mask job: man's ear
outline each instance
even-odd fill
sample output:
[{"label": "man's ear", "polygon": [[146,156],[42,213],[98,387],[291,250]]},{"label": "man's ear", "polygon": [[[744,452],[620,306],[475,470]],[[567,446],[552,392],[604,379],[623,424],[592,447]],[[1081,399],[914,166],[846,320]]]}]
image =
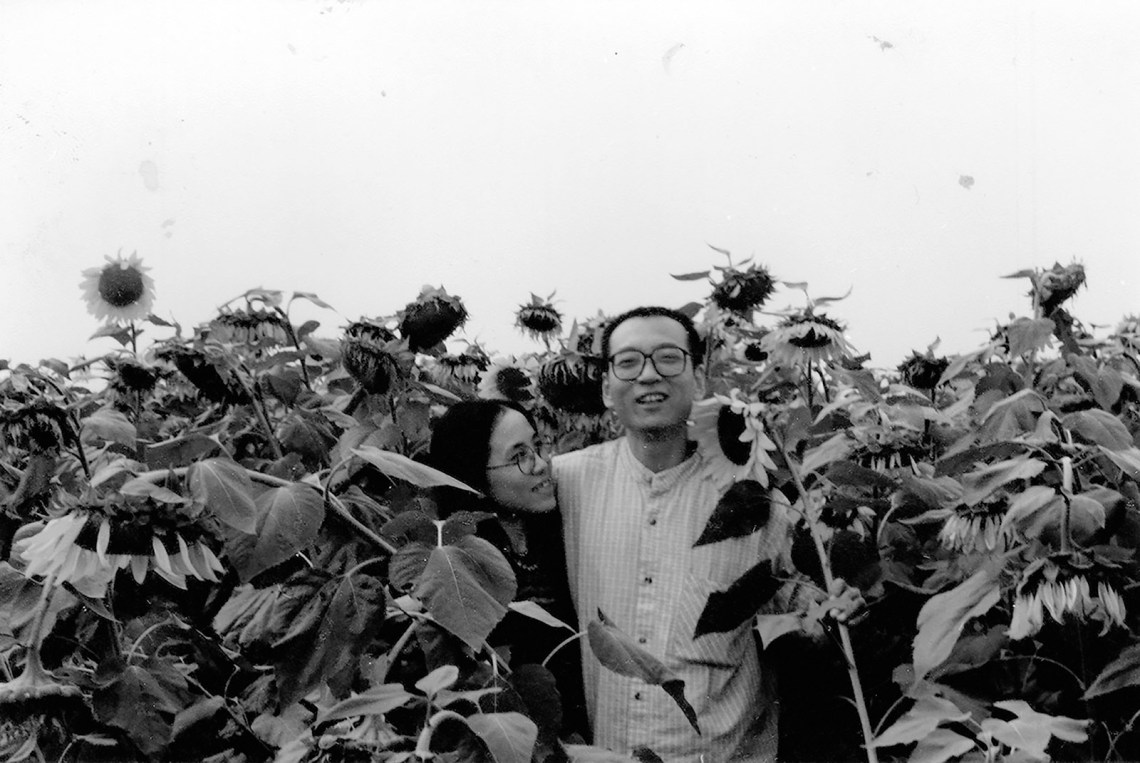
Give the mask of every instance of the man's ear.
[{"label": "man's ear", "polygon": [[608,409],[612,409],[612,398],[610,392],[610,377],[608,372],[606,372],[602,380],[602,388],[601,386],[602,399],[604,406]]},{"label": "man's ear", "polygon": [[694,401],[704,400],[706,394],[706,381],[705,376],[698,368],[694,368],[695,385],[694,388]]}]

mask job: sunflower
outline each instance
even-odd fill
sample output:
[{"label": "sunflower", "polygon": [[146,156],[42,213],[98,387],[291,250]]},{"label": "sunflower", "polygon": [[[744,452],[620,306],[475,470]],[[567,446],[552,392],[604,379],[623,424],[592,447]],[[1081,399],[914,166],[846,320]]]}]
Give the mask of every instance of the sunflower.
[{"label": "sunflower", "polygon": [[939,539],[943,547],[949,550],[967,553],[975,552],[1004,551],[1011,545],[1014,539],[1014,532],[1009,526],[1003,526],[1004,508],[996,505],[988,505],[977,507],[969,507],[961,504],[952,510],[939,533]]},{"label": "sunflower", "polygon": [[458,354],[444,354],[437,358],[422,356],[426,361],[431,361],[428,366],[431,377],[437,384],[444,387],[455,386],[462,387],[476,384],[482,375],[488,368],[490,361],[486,353],[477,345],[470,345],[468,349]]},{"label": "sunflower", "polygon": [[1053,312],[1065,301],[1072,297],[1085,281],[1085,274],[1083,266],[1079,262],[1065,267],[1056,262],[1052,268],[1030,276],[1032,285],[1031,295],[1046,317]]},{"label": "sunflower", "polygon": [[844,336],[844,327],[824,314],[813,314],[809,309],[806,313],[789,316],[762,338],[761,345],[763,350],[768,352],[770,361],[788,366],[800,363],[843,359],[851,357],[856,353]]},{"label": "sunflower", "polygon": [[224,310],[211,323],[211,336],[222,342],[234,342],[257,347],[271,347],[289,344],[289,336],[285,320],[275,310],[251,309]]},{"label": "sunflower", "polygon": [[743,271],[732,268],[725,270],[721,281],[715,285],[711,297],[718,307],[742,315],[747,315],[764,304],[774,291],[775,281],[765,267],[753,265]]},{"label": "sunflower", "polygon": [[[1124,627],[1126,614],[1125,603],[1111,580],[1115,575],[1111,566],[1092,561],[1077,554],[1062,554],[1035,561],[1023,573],[1014,600],[1012,617],[1008,635],[1013,641],[1034,635],[1044,625],[1046,613],[1054,622],[1061,623],[1069,616],[1082,621],[1090,618],[1104,621],[1102,634],[1114,625]],[[1091,595],[1094,581],[1096,586],[1096,596]]]},{"label": "sunflower", "polygon": [[525,334],[536,340],[548,342],[562,329],[562,315],[558,312],[550,301],[554,297],[553,292],[548,298],[544,299],[532,293],[532,301],[528,304],[520,305],[516,313],[516,326]]},{"label": "sunflower", "polygon": [[446,339],[465,323],[468,317],[467,310],[458,296],[449,295],[442,286],[438,290],[426,284],[416,300],[408,304],[399,314],[399,332],[406,339],[411,350],[417,352],[429,349]]},{"label": "sunflower", "polygon": [[70,583],[79,591],[93,598],[103,598],[108,585],[118,571],[129,567],[136,582],[142,584],[149,570],[176,587],[186,589],[186,576],[217,583],[224,568],[205,540],[205,535],[191,523],[179,522],[177,517],[166,517],[167,521],[153,522],[158,512],[142,512],[135,514],[116,506],[86,505],[50,520],[34,534],[20,540],[15,551],[27,563],[26,576],[53,576],[56,584]]},{"label": "sunflower", "polygon": [[712,465],[713,479],[722,492],[735,482],[743,480],[754,480],[764,486],[768,486],[768,472],[776,470],[776,465],[768,453],[777,449],[766,433],[763,420],[764,404],[742,400],[738,389],[732,389],[728,396],[717,395],[694,404],[689,434]]},{"label": "sunflower", "polygon": [[97,318],[115,323],[127,323],[145,318],[150,314],[154,299],[154,281],[146,272],[150,269],[143,266],[135,251],[125,260],[120,253],[113,259],[106,255],[107,264],[101,267],[83,270],[84,279],[80,284],[89,311]]},{"label": "sunflower", "polygon": [[363,318],[347,326],[342,344],[342,362],[345,369],[365,391],[375,394],[383,394],[387,392],[393,380],[399,378],[399,366],[398,359],[401,342],[392,331],[379,322]]},{"label": "sunflower", "polygon": [[945,358],[936,358],[930,353],[921,356],[917,351],[912,351],[912,355],[907,358],[897,366],[897,370],[901,373],[903,382],[913,388],[929,392],[936,388],[943,374],[949,366],[949,360]]},{"label": "sunflower", "polygon": [[539,371],[538,388],[544,398],[554,408],[562,412],[598,416],[607,410],[602,398],[602,382],[604,374],[604,364],[595,356],[566,352],[551,358],[544,363]]},{"label": "sunflower", "polygon": [[522,404],[532,403],[536,396],[536,376],[538,371],[537,362],[532,356],[517,357],[496,357],[487,372],[483,376],[478,386],[478,397],[482,399],[507,400]]}]

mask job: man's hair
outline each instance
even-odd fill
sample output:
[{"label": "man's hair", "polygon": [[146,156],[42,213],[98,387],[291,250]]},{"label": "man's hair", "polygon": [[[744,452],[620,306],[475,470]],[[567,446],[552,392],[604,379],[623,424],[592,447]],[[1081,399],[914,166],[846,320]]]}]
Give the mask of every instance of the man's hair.
[{"label": "man's hair", "polygon": [[630,319],[638,318],[661,317],[672,319],[682,326],[686,333],[688,341],[688,350],[691,356],[691,362],[694,367],[699,366],[703,360],[704,352],[704,342],[691,319],[684,314],[676,310],[661,306],[640,306],[627,311],[607,321],[603,330],[601,345],[602,357],[608,362],[610,355],[610,344],[612,333],[622,323]]}]

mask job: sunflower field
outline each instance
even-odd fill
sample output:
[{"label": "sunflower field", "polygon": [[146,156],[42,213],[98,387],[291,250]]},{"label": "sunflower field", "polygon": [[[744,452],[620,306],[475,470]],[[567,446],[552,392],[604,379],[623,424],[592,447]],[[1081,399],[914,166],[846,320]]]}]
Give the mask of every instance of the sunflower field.
[{"label": "sunflower field", "polygon": [[[440,522],[439,487],[466,488],[423,462],[433,420],[455,401],[480,397],[514,399],[531,409],[555,451],[571,451],[621,434],[600,398],[602,314],[567,321],[550,298],[533,295],[517,309],[517,329],[535,340],[535,351],[507,358],[456,337],[468,315],[461,297],[432,286],[391,314],[360,318],[329,339],[316,321],[295,323],[289,309],[298,300],[329,307],[314,293],[252,289],[189,331],[153,315],[154,282],[133,254],[84,272],[83,292],[93,315],[105,323],[92,338],[104,355],[81,363],[0,361],[0,759],[7,761],[238,761],[243,762],[660,760],[649,747],[627,757],[558,738],[560,699],[544,669],[512,670],[508,651],[491,647],[486,638],[509,611],[533,619],[594,651],[607,668],[636,674],[688,705],[668,670],[612,623],[583,617],[581,633],[529,602],[518,602],[512,569],[462,512]],[[846,339],[839,298],[813,298],[804,285],[778,281],[765,266],[728,262],[675,278],[691,282],[696,301],[682,307],[704,334],[708,398],[694,408],[692,437],[717,453],[726,475],[723,497],[700,543],[763,532],[774,504],[791,511],[786,570],[758,569],[709,599],[698,632],[728,631],[755,616],[757,638],[781,685],[781,760],[1012,761],[1140,759],[1140,446],[1140,319],[1127,317],[1109,334],[1096,337],[1065,306],[1086,278],[1078,264],[1014,273],[1027,285],[1027,303],[973,352],[943,358],[933,344],[892,369],[875,369]],[[861,588],[868,605],[854,622],[840,626],[814,614],[764,611],[780,574],[795,574],[824,589],[837,576]],[[767,304],[778,289],[799,306],[775,312]],[[825,636],[807,639],[799,625],[814,616]]]}]

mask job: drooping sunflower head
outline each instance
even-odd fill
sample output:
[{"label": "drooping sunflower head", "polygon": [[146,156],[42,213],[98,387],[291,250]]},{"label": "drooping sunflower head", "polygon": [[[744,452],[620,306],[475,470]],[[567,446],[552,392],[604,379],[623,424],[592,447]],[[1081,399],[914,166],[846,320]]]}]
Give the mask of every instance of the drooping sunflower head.
[{"label": "drooping sunflower head", "polygon": [[1065,267],[1056,262],[1052,268],[1031,276],[1032,288],[1031,295],[1040,307],[1044,315],[1048,316],[1064,302],[1072,297],[1085,282],[1085,272],[1082,264],[1075,263]]},{"label": "drooping sunflower head", "polygon": [[718,307],[739,314],[746,315],[763,306],[773,292],[776,282],[764,266],[751,265],[747,270],[726,269],[720,282],[715,285],[711,297]]},{"label": "drooping sunflower head", "polygon": [[768,352],[771,360],[788,366],[799,363],[844,359],[852,357],[855,351],[846,340],[843,326],[823,313],[814,314],[810,310],[788,316],[762,339],[762,348]]},{"label": "drooping sunflower head", "polygon": [[158,348],[154,353],[155,358],[173,365],[193,386],[202,397],[213,402],[224,404],[243,404],[251,402],[249,395],[235,375],[234,371],[228,368],[221,357],[204,349],[172,342]]},{"label": "drooping sunflower head", "polygon": [[916,350],[896,368],[902,374],[903,383],[916,389],[927,391],[935,389],[942,375],[949,366],[950,361],[945,358],[935,358],[929,354],[921,356]]},{"label": "drooping sunflower head", "polygon": [[211,336],[222,342],[232,342],[254,347],[265,348],[278,346],[289,343],[288,331],[285,321],[278,312],[261,308],[260,309],[227,309],[220,313],[211,323]]},{"label": "drooping sunflower head", "polygon": [[459,386],[476,384],[489,366],[490,360],[485,351],[476,344],[471,344],[467,349],[458,354],[447,353],[436,358],[434,364],[431,368],[431,375],[434,381],[442,386],[460,385]]},{"label": "drooping sunflower head", "polygon": [[562,323],[562,315],[550,301],[554,294],[544,299],[533,293],[531,303],[520,305],[516,313],[516,326],[525,334],[536,340],[548,341],[561,331]]},{"label": "drooping sunflower head", "polygon": [[67,426],[67,410],[46,397],[39,397],[25,403],[21,403],[11,399],[0,402],[0,446],[8,445],[33,452],[55,451],[63,443],[65,430]]},{"label": "drooping sunflower head", "polygon": [[399,378],[399,368],[398,357],[400,342],[392,331],[379,322],[363,318],[347,326],[342,344],[342,361],[345,369],[362,388],[372,394],[385,394],[395,379]]},{"label": "drooping sunflower head", "polygon": [[605,412],[606,408],[602,398],[602,382],[604,374],[604,365],[600,358],[571,352],[566,352],[551,358],[543,364],[539,372],[538,387],[541,394],[552,407],[563,412],[596,416]]},{"label": "drooping sunflower head", "polygon": [[109,384],[110,388],[116,395],[126,399],[132,399],[135,394],[146,394],[152,392],[162,374],[162,369],[156,366],[150,365],[133,358],[134,357],[105,357],[104,362],[111,373]]},{"label": "drooping sunflower head", "polygon": [[83,271],[84,278],[80,285],[89,311],[98,319],[116,323],[128,323],[146,318],[150,313],[153,305],[155,288],[153,279],[147,274],[148,268],[144,267],[136,252],[124,259],[121,252],[114,257],[106,256],[107,264],[101,267],[87,269]]},{"label": "drooping sunflower head", "polygon": [[398,314],[400,334],[408,341],[409,347],[413,352],[420,352],[431,348],[451,336],[468,318],[467,310],[459,297],[448,294],[443,287],[436,289],[429,285],[424,287],[417,299],[409,304]]}]

